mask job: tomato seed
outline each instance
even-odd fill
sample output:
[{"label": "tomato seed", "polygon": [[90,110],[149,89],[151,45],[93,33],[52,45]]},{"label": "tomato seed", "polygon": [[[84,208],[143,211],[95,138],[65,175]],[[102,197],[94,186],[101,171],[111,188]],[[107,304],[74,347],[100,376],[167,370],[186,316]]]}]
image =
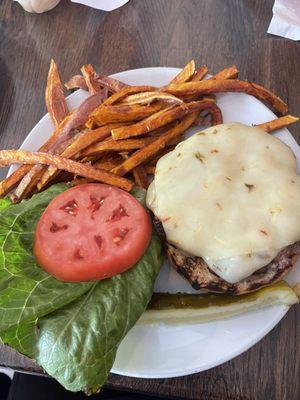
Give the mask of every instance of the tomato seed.
[{"label": "tomato seed", "polygon": [[128,228],[124,228],[120,230],[117,235],[113,238],[113,242],[118,245],[120,244],[120,243],[126,236],[129,231],[129,229]]},{"label": "tomato seed", "polygon": [[60,209],[66,212],[70,215],[75,216],[78,214],[78,206],[77,202],[73,199],[65,204],[64,206],[60,207]]},{"label": "tomato seed", "polygon": [[66,230],[68,227],[68,225],[64,225],[60,226],[58,225],[54,222],[52,222],[52,224],[50,228],[50,232],[55,233],[59,231]]},{"label": "tomato seed", "polygon": [[103,204],[105,200],[105,197],[102,197],[99,199],[91,195],[90,198],[91,203],[89,207],[88,206],[88,210],[91,210],[91,219],[94,219],[94,214],[97,210],[101,209],[100,208]]},{"label": "tomato seed", "polygon": [[91,205],[87,208],[93,212],[97,211],[103,204],[105,199],[105,197],[102,197],[99,199],[93,196],[90,196],[91,204]]},{"label": "tomato seed", "polygon": [[112,215],[110,216],[106,222],[113,221],[117,221],[126,216],[128,216],[128,214],[122,205],[119,205],[119,207],[113,211]]}]

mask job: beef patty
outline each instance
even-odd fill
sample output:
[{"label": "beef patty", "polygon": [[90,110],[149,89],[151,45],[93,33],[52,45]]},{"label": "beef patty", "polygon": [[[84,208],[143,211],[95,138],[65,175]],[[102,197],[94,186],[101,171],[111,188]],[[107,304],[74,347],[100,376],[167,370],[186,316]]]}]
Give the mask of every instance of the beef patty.
[{"label": "beef patty", "polygon": [[295,263],[297,258],[300,254],[300,241],[283,248],[273,260],[267,265],[263,267],[248,277],[236,283],[231,284],[222,279],[212,271],[204,260],[200,257],[195,257],[188,255],[181,250],[170,244],[166,240],[166,236],[161,222],[156,218],[154,218],[154,224],[157,231],[164,239],[166,251],[170,264],[182,275],[188,280],[194,289],[204,289],[210,292],[231,294],[236,295],[252,292],[261,288],[267,286],[280,280],[291,270]]}]

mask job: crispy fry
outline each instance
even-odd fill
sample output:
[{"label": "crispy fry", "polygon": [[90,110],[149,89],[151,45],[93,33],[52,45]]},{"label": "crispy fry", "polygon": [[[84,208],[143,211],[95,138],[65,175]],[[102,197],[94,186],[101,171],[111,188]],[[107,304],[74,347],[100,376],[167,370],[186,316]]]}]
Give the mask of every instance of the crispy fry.
[{"label": "crispy fry", "polygon": [[[76,158],[76,154],[78,156],[82,150],[95,143],[103,140],[110,136],[110,132],[112,128],[117,126],[116,124],[114,125],[110,125],[86,132],[80,133],[76,138],[61,154],[62,157],[69,158]],[[55,166],[50,166],[44,172],[39,181],[37,185],[38,190],[40,190],[47,185],[49,181],[55,177],[59,170]]]},{"label": "crispy fry", "polygon": [[15,190],[11,195],[10,197],[13,202],[17,202],[24,198],[25,198],[29,196],[34,192],[39,181],[45,171],[45,167],[41,165],[34,165],[29,171],[23,178],[21,182]]},{"label": "crispy fry", "polygon": [[71,77],[69,81],[64,84],[65,87],[69,90],[73,90],[82,89],[87,91],[88,90],[84,77],[81,75],[76,75],[72,77]]},{"label": "crispy fry", "polygon": [[93,179],[85,178],[77,178],[73,179],[70,183],[72,187],[75,186],[81,185],[84,184],[98,182]]},{"label": "crispy fry", "polygon": [[193,75],[190,80],[191,81],[200,81],[204,78],[208,71],[208,69],[206,65],[202,65]]},{"label": "crispy fry", "polygon": [[[40,180],[47,171],[48,167],[47,166],[38,164],[32,167],[22,179],[12,195],[10,196],[13,202],[17,202],[32,195],[35,192]],[[62,151],[70,144],[71,139],[61,144],[59,147],[60,150],[56,152],[58,153]]]},{"label": "crispy fry", "polygon": [[93,126],[99,126],[116,122],[135,122],[150,116],[166,106],[162,103],[158,102],[150,105],[126,104],[120,104],[108,106],[104,106],[99,109],[98,113],[93,114],[90,118],[90,120],[93,120]]},{"label": "crispy fry", "polygon": [[219,107],[215,104],[213,105],[209,111],[209,112],[211,115],[211,124],[212,126],[216,125],[224,123],[223,122],[223,118],[222,113]]},{"label": "crispy fry", "polygon": [[23,150],[0,150],[0,166],[6,166],[15,163],[33,164],[53,165],[62,170],[67,171],[76,175],[92,179],[119,187],[127,191],[131,190],[133,186],[132,182],[127,179],[117,176],[112,173],[95,168],[89,165],[70,160],[53,154],[37,152],[31,152]]},{"label": "crispy fry", "polygon": [[155,173],[155,169],[157,168],[153,165],[148,165],[146,166],[145,167],[146,173],[150,175],[154,175]]},{"label": "crispy fry", "polygon": [[94,79],[98,83],[103,87],[106,87],[109,91],[114,93],[119,91],[129,86],[129,85],[126,84],[114,78],[103,75],[97,73]]},{"label": "crispy fry", "polygon": [[257,125],[253,125],[262,129],[267,132],[272,132],[285,127],[298,121],[299,121],[299,118],[291,115],[287,115],[282,117],[281,117],[271,121],[269,121],[265,123]]},{"label": "crispy fry", "polygon": [[124,88],[118,92],[110,96],[103,104],[104,105],[111,105],[121,101],[122,100],[126,97],[130,95],[131,95],[144,92],[153,91],[157,90],[157,88],[153,86],[145,85],[141,86],[129,86]]},{"label": "crispy fry", "polygon": [[156,139],[153,137],[145,137],[147,138],[132,139],[118,140],[120,141],[109,140],[92,145],[82,152],[82,157],[85,157],[93,155],[98,155],[108,151],[115,151],[119,152],[139,149],[153,142]]},{"label": "crispy fry", "polygon": [[81,71],[87,87],[88,91],[92,94],[94,94],[98,92],[101,88],[101,86],[99,82],[95,79],[96,75],[96,73],[93,68],[91,64],[87,64],[82,66]]},{"label": "crispy fry", "polygon": [[110,154],[107,154],[103,156],[100,160],[96,161],[93,165],[95,168],[99,168],[104,170],[109,171],[111,170],[123,162],[124,158],[119,154],[114,153]]},{"label": "crispy fry", "polygon": [[[103,89],[85,100],[78,108],[65,118],[54,133],[40,150],[45,151],[60,153],[66,148],[69,143],[69,141],[73,139],[77,128],[83,125],[91,111],[95,109],[99,103],[101,103],[107,94],[107,90]],[[41,171],[45,172],[47,168],[41,165],[33,166],[34,172],[30,172],[31,181],[28,177],[24,177],[21,181],[17,190],[18,196],[19,196],[18,201],[30,194],[33,188],[33,183],[36,183],[43,174]],[[17,200],[17,196],[13,197]]]},{"label": "crispy fry", "polygon": [[230,79],[210,79],[197,82],[188,82],[180,84],[173,84],[168,86],[168,92],[178,96],[189,94],[194,95],[204,95],[213,93],[230,92],[242,92],[254,96],[273,109],[280,115],[286,114],[288,110],[286,104],[281,99],[265,88],[255,83]]},{"label": "crispy fry", "polygon": [[[22,179],[33,167],[30,165],[23,165],[15,170],[11,175],[0,182],[0,197],[4,196],[12,190]],[[67,123],[71,118],[72,114],[69,114],[62,122],[59,126],[50,137],[38,150],[43,152],[48,151],[55,141],[60,131]]]},{"label": "crispy fry", "polygon": [[[64,148],[64,145],[72,138],[73,130],[84,124],[90,112],[96,108],[103,100],[107,94],[107,90],[104,89],[86,99],[81,105],[64,119],[59,126],[46,142],[41,148],[40,151],[55,151],[58,149]],[[33,189],[33,182],[35,182],[34,176],[38,177],[42,176],[41,170],[45,171],[47,169],[40,165],[33,166],[34,172],[30,172],[30,175],[22,179],[17,190],[19,197],[18,201],[29,195],[29,189]],[[30,176],[32,180],[32,184],[30,184],[29,176]]]},{"label": "crispy fry", "polygon": [[[213,76],[212,76],[207,80],[216,79],[236,79],[238,76],[239,71],[237,70],[236,66],[232,66],[230,67],[225,69],[221,71]],[[200,96],[190,95],[185,95],[181,98],[186,102],[187,102],[199,100],[200,97],[201,99],[201,94]],[[197,77],[197,71],[194,75],[190,81],[198,81],[202,80],[201,67],[200,68],[198,72],[199,72],[199,77]],[[213,99],[216,97],[213,93],[206,97],[209,97]],[[206,74],[207,70],[206,66],[202,66],[206,68],[202,71]]]},{"label": "crispy fry", "polygon": [[79,88],[90,91],[90,93],[95,93],[102,88],[107,88],[111,92],[117,92],[126,87],[129,87],[126,84],[114,78],[98,74],[93,68],[91,64],[88,64],[83,66],[81,70],[84,76],[78,75],[73,76],[66,84],[65,82],[65,87],[70,90]]},{"label": "crispy fry", "polygon": [[132,95],[129,96],[122,101],[122,104],[149,104],[154,101],[160,101],[173,104],[179,104],[183,102],[182,100],[174,96],[167,93],[161,92],[157,92],[153,91],[151,92],[145,92]]},{"label": "crispy fry", "polygon": [[154,141],[154,142],[137,151],[126,160],[119,166],[114,168],[112,172],[122,176],[124,175],[139,165],[145,162],[151,158],[155,155],[162,149],[167,146],[169,142],[181,134],[192,125],[195,120],[197,116],[197,112],[194,112],[184,117],[180,123],[173,127]]},{"label": "crispy fry", "polygon": [[145,169],[144,166],[140,165],[139,166],[133,169],[132,174],[134,178],[136,185],[143,188],[147,189],[149,185],[149,182],[147,174]]},{"label": "crispy fry", "polygon": [[112,130],[112,136],[114,140],[119,140],[141,135],[149,132],[161,127],[194,111],[200,111],[207,108],[208,109],[210,108],[209,104],[214,102],[211,100],[200,100],[202,101],[188,103],[184,104],[174,107],[170,107],[160,111],[141,121],[133,125],[125,127],[118,128]]},{"label": "crispy fry", "polygon": [[55,127],[57,127],[67,115],[68,113],[67,103],[66,102],[63,91],[63,85],[62,85],[57,66],[52,58],[50,65],[47,82],[45,93],[45,100],[48,112]]},{"label": "crispy fry", "polygon": [[219,107],[215,104],[214,104],[208,112],[204,112],[201,116],[200,114],[195,121],[194,125],[203,127],[206,126],[213,126],[224,123],[223,122],[223,118],[222,113]]},{"label": "crispy fry", "polygon": [[204,115],[199,115],[196,119],[194,123],[195,126],[208,127],[212,125],[211,116],[212,115],[208,113]]},{"label": "crispy fry", "polygon": [[74,136],[74,130],[80,129],[86,122],[89,116],[107,97],[107,89],[102,89],[82,102],[80,106],[72,112],[72,116],[66,123],[57,133],[57,137],[53,144],[49,150],[53,151],[63,143],[68,140]]},{"label": "crispy fry", "polygon": [[216,74],[214,75],[210,78],[208,79],[235,79],[238,77],[239,71],[235,65],[232,66],[227,68],[226,68],[220,71]]},{"label": "crispy fry", "polygon": [[102,107],[112,105],[128,96],[132,94],[139,93],[147,91],[152,91],[156,89],[155,87],[151,86],[129,86],[112,95],[105,100],[102,104],[93,111],[89,117],[89,118],[86,123],[86,127],[90,129],[94,128],[94,119],[97,119],[97,116],[101,114],[102,110]]},{"label": "crispy fry", "polygon": [[16,170],[10,175],[6,178],[0,182],[0,197],[4,196],[12,190],[20,181],[32,167],[29,165],[23,165]]},{"label": "crispy fry", "polygon": [[176,83],[180,83],[187,82],[193,75],[195,71],[195,64],[194,60],[191,60],[170,82],[170,84]]}]

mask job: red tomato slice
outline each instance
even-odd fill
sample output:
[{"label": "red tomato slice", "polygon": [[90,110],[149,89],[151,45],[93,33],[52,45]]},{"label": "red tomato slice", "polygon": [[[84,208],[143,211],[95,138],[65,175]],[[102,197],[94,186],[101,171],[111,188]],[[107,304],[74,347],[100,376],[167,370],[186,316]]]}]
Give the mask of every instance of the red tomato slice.
[{"label": "red tomato slice", "polygon": [[151,236],[151,224],[150,219],[146,211],[142,206],[133,196],[122,190],[112,186],[101,184],[84,184],[69,189],[62,193],[52,200],[40,218],[35,232],[34,253],[38,264],[46,271],[60,280],[72,282],[104,279],[122,272],[133,266],[143,255],[149,243]]}]

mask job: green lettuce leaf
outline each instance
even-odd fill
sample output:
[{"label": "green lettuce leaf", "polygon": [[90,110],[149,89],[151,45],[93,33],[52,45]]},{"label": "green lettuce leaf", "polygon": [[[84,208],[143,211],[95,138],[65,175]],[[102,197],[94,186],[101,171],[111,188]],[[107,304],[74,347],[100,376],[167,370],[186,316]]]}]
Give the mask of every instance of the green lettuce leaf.
[{"label": "green lettuce leaf", "polygon": [[64,184],[58,184],[43,192],[34,196],[29,200],[25,200],[18,204],[12,204],[8,199],[0,200],[0,332],[25,322],[31,322],[71,302],[90,289],[93,283],[66,283],[59,281],[45,272],[37,266],[32,252],[35,227],[41,214],[52,199],[68,187]]},{"label": "green lettuce leaf", "polygon": [[[106,280],[91,283],[91,285],[85,293],[72,302],[44,316],[38,318],[34,321],[27,319],[17,325],[12,326],[0,333],[3,342],[35,360],[44,368],[46,372],[58,380],[63,386],[72,391],[82,390],[89,394],[98,391],[105,381],[114,361],[119,344],[144,311],[151,297],[155,280],[163,261],[161,241],[154,233],[149,246],[143,256],[135,266],[123,273]],[[136,190],[132,194],[143,204],[145,196],[145,190]]]}]

